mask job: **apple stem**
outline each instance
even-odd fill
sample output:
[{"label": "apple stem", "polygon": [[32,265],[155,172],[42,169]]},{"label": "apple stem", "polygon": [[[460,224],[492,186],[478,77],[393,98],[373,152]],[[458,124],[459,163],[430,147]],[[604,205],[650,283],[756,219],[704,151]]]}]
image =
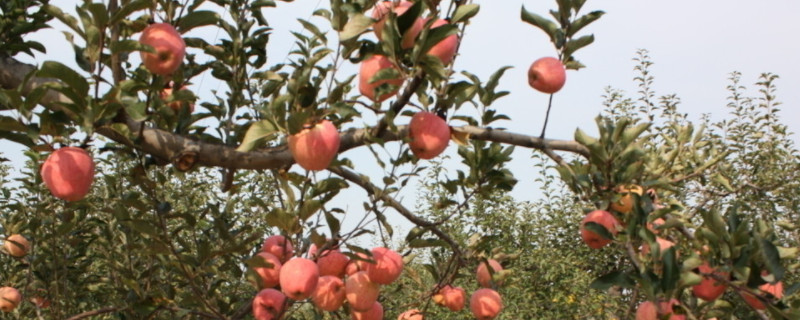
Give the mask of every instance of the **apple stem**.
[{"label": "apple stem", "polygon": [[555,94],[550,94],[546,115],[542,131],[540,137],[540,139],[544,139],[547,125],[549,118],[549,114],[552,106],[553,96]]}]

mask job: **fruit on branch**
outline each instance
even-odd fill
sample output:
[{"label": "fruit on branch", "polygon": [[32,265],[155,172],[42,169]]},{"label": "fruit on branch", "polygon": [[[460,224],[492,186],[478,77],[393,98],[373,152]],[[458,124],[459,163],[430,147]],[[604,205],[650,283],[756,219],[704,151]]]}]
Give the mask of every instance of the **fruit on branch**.
[{"label": "fruit on branch", "polygon": [[286,296],[276,289],[268,288],[260,291],[253,300],[252,307],[253,315],[256,320],[278,320],[285,310],[286,302]]},{"label": "fruit on branch", "polygon": [[350,260],[346,255],[342,253],[337,248],[332,250],[324,250],[317,259],[317,264],[319,268],[320,276],[332,275],[340,278],[344,277],[346,269]]},{"label": "fruit on branch", "polygon": [[[394,69],[399,73],[401,70],[386,56],[375,54],[362,61],[359,73],[359,90],[361,94],[376,102],[381,102],[396,94],[399,90],[399,87],[403,84],[403,80],[402,76],[396,78],[379,80],[371,82],[372,78],[380,71],[386,69]],[[395,88],[388,92],[384,93],[378,97],[375,96],[375,89],[384,84],[395,86]]]},{"label": "fruit on branch", "polygon": [[344,283],[339,277],[328,275],[326,276],[321,276],[311,298],[314,305],[325,311],[334,311],[339,309],[344,304],[346,291]]},{"label": "fruit on branch", "polygon": [[11,287],[2,287],[0,290],[0,310],[4,312],[11,312],[20,304],[22,300],[22,296],[19,291],[15,288]]},{"label": "fruit on branch", "polygon": [[54,196],[66,201],[77,201],[83,199],[88,192],[93,181],[95,167],[92,158],[86,150],[75,147],[64,147],[53,152],[45,161],[41,168],[41,175],[46,186]]},{"label": "fruit on branch", "polygon": [[398,253],[390,249],[383,247],[372,248],[371,252],[375,263],[367,263],[367,274],[372,282],[385,285],[394,282],[401,274],[403,270],[403,259]]},{"label": "fruit on branch", "polygon": [[[174,112],[179,113],[184,105],[187,105],[189,113],[193,113],[195,105],[193,102],[181,101],[174,101],[167,104],[167,106],[171,108]],[[169,96],[173,94],[173,87],[168,87],[163,89],[160,93],[160,98],[165,101]],[[186,90],[185,85],[177,91]]]},{"label": "fruit on branch", "polygon": [[[477,280],[481,287],[486,288],[491,288],[493,283],[499,286],[502,285],[502,281],[494,282],[492,275],[498,273],[503,270],[503,268],[500,263],[493,259],[487,259],[489,260],[479,262],[476,273]],[[491,268],[491,273],[489,269],[489,268]]]},{"label": "fruit on branch", "polygon": [[281,268],[279,281],[281,289],[286,296],[294,300],[302,300],[311,296],[318,283],[319,277],[319,273],[317,265],[314,261],[304,258],[293,258],[285,263]]},{"label": "fruit on branch", "polygon": [[[693,286],[692,291],[695,296],[706,301],[714,301],[722,295],[726,289],[725,283],[715,279],[710,276],[703,276],[703,279],[700,284]],[[705,274],[712,274],[721,278],[726,279],[729,277],[729,273],[715,270],[717,269],[710,267],[709,262],[705,262],[698,267],[700,273]]]},{"label": "fruit on branch", "polygon": [[338,151],[340,143],[339,133],[333,123],[328,120],[323,120],[315,124],[306,126],[299,132],[288,137],[288,143],[289,149],[295,161],[304,169],[317,171],[326,169],[335,157]]},{"label": "fruit on branch", "polygon": [[[393,5],[393,1],[383,1],[376,4],[372,12],[372,18],[378,21],[372,26],[375,34],[379,41],[382,40],[382,33],[387,17],[386,17]],[[417,18],[412,25],[403,33],[401,43],[401,48],[405,49],[409,49],[413,47],[416,39],[424,26],[424,20],[421,18]],[[407,1],[402,1],[393,7],[393,11],[398,17],[403,15],[407,10],[413,6],[413,2]]]},{"label": "fruit on branch", "polygon": [[382,305],[378,302],[376,300],[368,310],[364,311],[351,310],[351,320],[383,320],[384,311]]},{"label": "fruit on branch", "polygon": [[533,62],[528,71],[528,82],[531,87],[541,92],[550,94],[558,92],[564,85],[566,80],[566,70],[563,64],[559,59],[552,57],[543,57]]},{"label": "fruit on branch", "polygon": [[265,252],[270,253],[277,257],[282,263],[285,262],[294,255],[294,250],[292,242],[285,237],[281,235],[274,235],[265,239],[262,246],[261,250]]},{"label": "fruit on branch", "polygon": [[266,262],[272,266],[268,267],[255,267],[254,270],[259,276],[262,282],[263,288],[272,288],[278,285],[280,277],[280,272],[282,265],[279,259],[274,255],[270,253],[262,251],[256,255],[261,258]]},{"label": "fruit on branch", "polygon": [[[663,254],[667,250],[675,245],[675,243],[669,240],[660,237],[656,237],[656,241],[659,246],[660,254]],[[650,246],[648,243],[644,243],[641,251],[643,255],[648,255],[650,252]]]},{"label": "fruit on branch", "polygon": [[501,296],[494,290],[486,288],[482,288],[475,291],[472,295],[470,301],[470,310],[477,320],[489,320],[493,319],[502,311],[503,305]]},{"label": "fruit on branch", "polygon": [[348,277],[345,281],[346,298],[349,304],[351,309],[358,311],[368,311],[376,301],[379,295],[380,285],[371,281],[366,271],[359,271]]},{"label": "fruit on branch", "polygon": [[424,316],[422,312],[418,309],[411,309],[402,313],[398,316],[397,320],[424,320]]},{"label": "fruit on branch", "polygon": [[596,223],[604,227],[612,236],[617,234],[617,228],[619,227],[619,223],[616,219],[610,212],[602,210],[595,210],[585,216],[581,224],[580,230],[583,241],[591,248],[595,249],[599,249],[610,243],[612,240],[604,237],[586,228],[586,224],[590,222]]},{"label": "fruit on branch", "polygon": [[684,320],[686,315],[679,315],[674,313],[674,306],[680,305],[679,304],[678,300],[674,299],[670,299],[672,300],[659,302],[658,307],[653,301],[643,301],[638,307],[636,313],[636,320],[653,320],[668,319],[664,317],[669,315],[668,320]]},{"label": "fruit on branch", "polygon": [[415,114],[412,118],[408,126],[410,140],[409,146],[413,154],[421,159],[431,159],[442,153],[446,148],[450,139],[450,128],[444,120],[435,114],[427,111],[423,111]]},{"label": "fruit on branch", "polygon": [[183,39],[173,26],[167,23],[156,23],[150,25],[144,29],[139,39],[140,43],[152,46],[156,53],[141,51],[141,58],[145,66],[151,73],[164,76],[170,75],[177,70],[184,58],[186,49],[186,45]]},{"label": "fruit on branch", "polygon": [[345,272],[348,277],[360,271],[366,271],[369,263],[370,257],[363,253],[357,253],[356,255],[362,259],[366,260],[355,259],[351,259],[347,265]]},{"label": "fruit on branch", "polygon": [[[459,39],[457,34],[452,34],[443,39],[439,42],[430,48],[427,54],[437,57],[441,61],[444,66],[449,65],[452,61],[456,53],[458,47]],[[438,19],[431,25],[431,29],[436,29],[434,28],[440,27],[449,23],[447,20],[442,19]]]},{"label": "fruit on branch", "polygon": [[452,311],[459,311],[464,308],[465,304],[466,297],[466,293],[464,289],[460,287],[453,287],[450,285],[446,285],[441,288],[437,294],[433,296],[433,301],[437,304],[445,307]]},{"label": "fruit on branch", "polygon": [[[784,290],[782,281],[778,281],[775,283],[766,283],[762,285],[758,288],[762,293],[761,297],[772,298],[778,300],[782,299]],[[755,309],[760,310],[766,309],[766,305],[757,297],[747,292],[740,291],[740,295],[745,301],[748,304]],[[763,293],[767,293],[766,297]],[[757,292],[759,290],[754,290]]]},{"label": "fruit on branch", "polygon": [[620,185],[615,188],[615,192],[621,195],[617,201],[612,201],[609,207],[610,209],[620,213],[626,214],[631,212],[633,208],[634,204],[634,198],[632,194],[637,194],[642,197],[643,193],[643,190],[641,186],[635,185]]},{"label": "fruit on branch", "polygon": [[27,254],[30,249],[30,242],[23,236],[19,234],[13,234],[6,238],[4,244],[5,249],[8,254],[14,257],[23,257]]}]

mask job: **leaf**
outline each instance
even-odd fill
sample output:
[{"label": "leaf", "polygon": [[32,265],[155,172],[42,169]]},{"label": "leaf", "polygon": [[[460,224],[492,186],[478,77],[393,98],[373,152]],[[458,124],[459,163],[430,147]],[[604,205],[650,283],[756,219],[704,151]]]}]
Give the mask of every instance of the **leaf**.
[{"label": "leaf", "polygon": [[614,239],[613,235],[602,225],[595,222],[588,222],[584,224],[584,227],[588,230],[595,233],[605,239],[612,240]]},{"label": "leaf", "polygon": [[556,23],[546,18],[534,13],[527,11],[523,5],[521,12],[521,19],[526,22],[539,28],[545,32],[550,38],[553,43],[557,43],[559,36],[559,32],[560,30]]},{"label": "leaf", "polygon": [[470,134],[467,132],[459,131],[455,130],[451,130],[450,133],[451,140],[457,143],[458,145],[463,146],[470,146],[469,142]]},{"label": "leaf", "polygon": [[240,152],[247,152],[253,150],[258,144],[262,142],[268,137],[278,133],[278,130],[272,122],[265,120],[260,120],[262,121],[253,122],[247,130],[240,146],[236,150]]},{"label": "leaf", "polygon": [[594,42],[594,35],[588,35],[566,42],[564,49],[564,55],[568,57],[572,55],[577,50],[586,46]]},{"label": "leaf", "polygon": [[607,290],[613,286],[618,286],[624,288],[633,288],[635,284],[634,280],[630,276],[625,273],[621,271],[613,271],[609,273],[604,275],[597,278],[590,284],[590,288],[604,291]]},{"label": "leaf", "polygon": [[374,24],[374,20],[362,14],[358,13],[350,17],[343,29],[339,35],[341,42],[345,42],[358,36]]},{"label": "leaf", "polygon": [[680,269],[677,264],[676,253],[676,248],[673,246],[666,250],[662,250],[663,268],[663,276],[661,286],[664,290],[668,292],[677,287],[677,285],[680,279]]},{"label": "leaf", "polygon": [[455,13],[453,15],[451,19],[451,23],[465,22],[476,15],[479,11],[480,7],[478,4],[468,4],[459,6]]},{"label": "leaf", "polygon": [[[53,61],[47,61],[42,64],[41,69],[37,72],[37,76],[47,78],[54,78],[58,79],[71,88],[76,94],[84,96],[88,94],[89,86],[87,80],[72,69],[59,62]],[[77,103],[79,101],[72,101]]]},{"label": "leaf", "polygon": [[780,257],[779,253],[777,249],[773,243],[765,239],[758,237],[757,242],[761,250],[762,254],[765,259],[766,265],[770,273],[774,276],[776,281],[783,279],[785,271],[783,267],[780,263]]},{"label": "leaf", "polygon": [[109,21],[109,25],[114,25],[118,23],[134,12],[147,9],[151,7],[153,3],[151,0],[135,0],[121,7],[120,7],[118,11],[111,17]]},{"label": "leaf", "polygon": [[408,245],[411,248],[415,248],[436,247],[447,247],[448,245],[445,241],[438,239],[414,239],[409,242]]},{"label": "leaf", "polygon": [[178,30],[183,34],[194,28],[209,25],[216,25],[221,19],[218,13],[212,11],[204,10],[200,10],[189,13],[179,20],[178,25]]}]

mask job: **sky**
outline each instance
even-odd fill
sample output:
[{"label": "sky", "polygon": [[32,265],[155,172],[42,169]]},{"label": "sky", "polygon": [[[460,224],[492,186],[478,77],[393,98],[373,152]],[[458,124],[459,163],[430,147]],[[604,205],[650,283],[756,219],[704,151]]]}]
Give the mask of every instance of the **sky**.
[{"label": "sky", "polygon": [[[781,118],[792,133],[800,130],[800,65],[795,61],[800,55],[800,41],[796,40],[800,25],[796,15],[800,10],[800,0],[767,0],[755,1],[733,0],[674,0],[668,1],[614,0],[608,1],[588,0],[582,12],[602,10],[607,13],[580,33],[595,35],[595,43],[577,52],[576,57],[588,68],[568,72],[566,85],[555,97],[547,134],[549,138],[572,139],[576,127],[592,134],[596,132],[594,119],[601,111],[602,96],[606,87],[621,89],[634,96],[637,89],[633,80],[634,57],[637,49],[647,49],[654,64],[651,68],[657,94],[676,94],[682,100],[678,110],[696,121],[705,112],[715,120],[725,116],[728,78],[732,71],[742,72],[742,83],[752,88],[762,72],[778,73],[778,100],[783,102]],[[557,55],[545,33],[520,20],[520,8],[524,5],[527,10],[543,15],[556,6],[555,0],[528,0],[476,1],[482,8],[468,27],[454,66],[455,71],[467,70],[484,80],[501,66],[513,66],[502,79],[498,88],[512,92],[493,105],[499,112],[508,115],[512,120],[497,124],[511,131],[539,136],[549,97],[530,88],[526,80],[527,67],[537,58]],[[322,19],[312,17],[310,13],[327,2],[318,0],[297,0],[290,3],[278,2],[278,8],[265,9],[265,15],[274,29],[268,49],[271,62],[283,62],[294,40],[288,31],[302,30],[296,18],[310,19],[324,30],[331,30]],[[519,200],[532,200],[542,196],[532,181],[535,177],[525,176],[532,166],[530,150],[517,148],[511,167],[520,182],[512,193]],[[55,60],[74,65],[71,56],[52,48],[70,48],[59,30],[48,30],[35,37],[47,45],[50,54],[37,56],[36,61]],[[19,146],[0,141],[0,148],[15,168],[21,168],[23,160]],[[209,92],[219,88],[219,84],[206,77],[192,88],[202,99],[210,99]],[[343,205],[360,209],[364,194],[357,192],[340,195]],[[51,0],[51,4],[67,9],[74,7],[76,0]],[[367,151],[355,149],[342,155],[358,160]],[[413,208],[415,192],[405,192],[404,203]],[[445,154],[456,158],[455,146],[451,145]],[[215,32],[197,31],[208,37],[217,37]],[[356,72],[357,66],[345,66],[344,71]],[[365,162],[366,173],[375,169]],[[794,141],[800,141],[797,134],[793,134]]]}]

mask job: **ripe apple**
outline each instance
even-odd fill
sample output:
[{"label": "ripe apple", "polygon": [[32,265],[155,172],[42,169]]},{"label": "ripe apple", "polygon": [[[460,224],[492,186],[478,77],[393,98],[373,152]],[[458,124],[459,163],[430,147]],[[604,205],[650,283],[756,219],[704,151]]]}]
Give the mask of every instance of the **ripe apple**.
[{"label": "ripe apple", "polygon": [[669,302],[665,301],[660,301],[657,309],[656,304],[651,301],[645,301],[641,303],[637,309],[635,320],[654,320],[667,319],[663,317],[669,315],[668,320],[685,320],[685,315],[673,314],[674,306],[679,305],[678,300],[672,298]]},{"label": "ripe apple", "polygon": [[[375,54],[362,61],[359,73],[359,90],[361,94],[376,102],[381,102],[396,94],[403,83],[402,77],[391,79],[386,79],[370,82],[373,77],[381,70],[392,68],[400,72],[400,70],[390,59],[385,56]],[[375,95],[375,90],[384,83],[395,86],[396,88],[377,97]]]},{"label": "ripe apple", "polygon": [[285,263],[281,268],[279,279],[281,289],[286,296],[294,300],[302,300],[310,297],[317,285],[319,278],[319,271],[316,263],[311,260],[304,258],[293,258]]},{"label": "ripe apple", "polygon": [[[481,287],[486,288],[491,288],[493,283],[492,274],[497,273],[503,270],[503,268],[500,263],[493,259],[489,259],[486,261],[480,261],[476,273],[477,280]],[[488,265],[492,269],[492,273],[489,272],[489,268],[487,268],[487,261]],[[496,283],[498,286],[503,284],[501,280],[500,282]]]},{"label": "ripe apple", "polygon": [[345,254],[341,253],[339,249],[335,249],[323,251],[317,259],[317,264],[319,268],[320,276],[332,275],[340,278],[344,277],[346,269],[350,260]]},{"label": "ripe apple", "polygon": [[656,218],[653,222],[649,222],[646,226],[648,230],[649,230],[655,234],[660,234],[661,230],[657,229],[656,228],[666,223],[666,221],[662,218]]},{"label": "ripe apple", "polygon": [[14,234],[8,237],[7,237],[4,243],[4,246],[8,254],[14,257],[24,257],[30,249],[30,242],[23,236],[19,234]]},{"label": "ripe apple", "polygon": [[528,71],[528,79],[529,85],[540,92],[552,94],[557,92],[564,86],[566,79],[566,69],[559,59],[552,57],[544,57],[533,62]]},{"label": "ripe apple", "polygon": [[482,288],[477,290],[472,294],[470,302],[470,310],[477,320],[492,320],[500,313],[503,308],[502,298],[496,291],[486,288]]},{"label": "ripe apple", "polygon": [[615,192],[622,195],[618,200],[611,203],[609,207],[610,209],[620,213],[626,214],[631,212],[633,208],[634,203],[634,199],[632,195],[634,193],[642,197],[643,191],[642,186],[634,185],[620,185],[615,188]]},{"label": "ripe apple", "polygon": [[186,44],[181,36],[172,25],[165,23],[156,23],[150,25],[144,29],[139,39],[140,43],[152,46],[156,53],[141,51],[141,58],[145,66],[151,73],[164,76],[170,75],[177,70],[184,58],[186,49]]},{"label": "ripe apple", "polygon": [[446,148],[450,139],[450,128],[444,120],[433,113],[424,111],[415,114],[412,118],[409,124],[409,135],[410,139],[409,146],[413,154],[422,159],[431,159],[442,153]]},{"label": "ripe apple", "polygon": [[380,285],[371,281],[366,271],[359,271],[348,277],[345,281],[346,297],[351,309],[363,312],[369,310],[377,299],[379,294]]},{"label": "ripe apple", "polygon": [[351,320],[383,320],[384,311],[382,306],[379,302],[375,301],[369,309],[365,311],[351,310]]},{"label": "ripe apple", "polygon": [[279,284],[279,277],[282,264],[278,258],[274,255],[270,253],[262,251],[256,255],[264,259],[268,263],[272,265],[271,267],[255,267],[254,270],[260,277],[264,288],[273,288]]},{"label": "ripe apple", "polygon": [[309,125],[297,133],[288,137],[288,143],[289,149],[295,161],[304,169],[318,171],[327,168],[338,152],[340,141],[339,133],[333,123],[328,120],[323,120],[317,124]]},{"label": "ripe apple", "polygon": [[464,289],[460,287],[451,287],[449,284],[440,290],[443,300],[442,305],[452,311],[459,311],[463,309],[465,305],[466,293]]},{"label": "ripe apple", "polygon": [[[174,112],[179,113],[184,105],[188,105],[189,113],[193,113],[195,107],[194,103],[190,102],[182,101],[175,101],[168,103],[168,107],[170,107]],[[167,100],[170,95],[174,92],[172,87],[168,87],[163,89],[160,93],[160,98],[163,100]],[[177,91],[186,90],[185,85]]]},{"label": "ripe apple", "polygon": [[15,288],[11,287],[2,287],[0,290],[0,310],[4,312],[10,312],[16,308],[20,304],[22,300],[22,296],[19,291]]},{"label": "ripe apple", "polygon": [[608,230],[611,235],[616,235],[619,224],[615,217],[610,212],[602,210],[595,210],[586,215],[582,221],[580,230],[583,241],[591,248],[595,249],[599,249],[610,243],[613,240],[604,238],[600,235],[590,230],[585,228],[585,223],[592,222],[599,224]]},{"label": "ripe apple", "polygon": [[371,250],[372,255],[375,262],[374,264],[370,263],[367,264],[367,273],[371,281],[380,284],[390,284],[396,280],[401,274],[403,270],[403,259],[398,253],[390,249],[382,247],[378,247]]},{"label": "ripe apple", "polygon": [[[432,46],[428,52],[428,54],[437,57],[441,61],[443,65],[449,65],[452,61],[456,53],[458,47],[459,41],[457,34],[453,34],[446,37],[436,44]],[[431,26],[431,30],[441,26],[445,25],[449,23],[447,20],[441,19],[437,19]]]},{"label": "ripe apple", "polygon": [[418,309],[411,309],[402,313],[398,316],[397,320],[424,320],[424,314]]},{"label": "ripe apple", "polygon": [[[382,31],[386,21],[386,16],[393,5],[393,1],[383,1],[376,4],[372,12],[372,18],[378,21],[372,26],[375,34],[379,41],[382,40]],[[412,26],[402,35],[401,48],[405,49],[409,49],[413,47],[416,39],[424,26],[424,20],[421,18],[417,18]],[[409,1],[402,1],[395,6],[393,10],[398,17],[404,14],[409,8],[413,6],[413,3]]]},{"label": "ripe apple", "polygon": [[367,271],[367,267],[370,263],[368,260],[372,259],[364,253],[356,253],[357,256],[362,259],[351,259],[347,265],[345,272],[348,277],[360,271]]},{"label": "ripe apple", "polygon": [[[726,285],[723,283],[718,281],[711,277],[704,276],[700,284],[693,286],[692,291],[695,296],[707,301],[714,301],[722,295],[726,289]],[[730,273],[718,271],[710,266],[708,262],[705,262],[698,267],[701,274],[713,274],[723,278],[728,278]]]},{"label": "ripe apple", "polygon": [[265,239],[262,246],[262,251],[273,254],[274,256],[278,257],[281,262],[285,262],[294,255],[294,251],[293,247],[292,242],[287,240],[284,236],[280,235],[274,235]]},{"label": "ripe apple", "polygon": [[[758,287],[762,293],[767,293],[773,297],[778,300],[782,298],[784,289],[781,280],[773,284],[771,283],[766,283]],[[766,309],[766,307],[762,301],[756,297],[749,293],[740,290],[740,294],[745,301],[747,303],[755,309],[760,310]]]},{"label": "ripe apple", "polygon": [[[660,254],[662,254],[668,249],[674,246],[676,244],[675,243],[669,240],[660,237],[656,237],[656,242],[657,242],[659,246]],[[641,251],[643,255],[648,255],[650,252],[650,247],[648,243],[644,243]]]},{"label": "ripe apple", "polygon": [[83,149],[75,147],[64,147],[53,152],[45,161],[41,168],[41,176],[47,187],[54,196],[63,200],[70,201],[77,201],[83,199],[90,189],[93,179],[95,166],[91,157],[87,151]]},{"label": "ripe apple", "polygon": [[286,296],[279,291],[271,288],[267,288],[260,291],[253,300],[252,307],[254,318],[257,320],[277,320],[281,318],[286,306]]},{"label": "ripe apple", "polygon": [[327,275],[320,277],[316,288],[311,296],[314,305],[325,311],[334,311],[339,309],[344,304],[346,292],[344,282],[336,276]]}]

